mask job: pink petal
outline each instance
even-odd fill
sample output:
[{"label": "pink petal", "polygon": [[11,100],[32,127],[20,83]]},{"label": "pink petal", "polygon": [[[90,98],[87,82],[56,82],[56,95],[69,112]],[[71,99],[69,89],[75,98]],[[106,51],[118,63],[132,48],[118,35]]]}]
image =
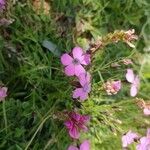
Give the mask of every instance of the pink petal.
[{"label": "pink petal", "polygon": [[79,119],[85,124],[90,121],[90,116],[86,115],[83,116]]},{"label": "pink petal", "polygon": [[[141,144],[142,144],[147,147],[147,146],[150,146],[150,138],[146,137],[144,137],[140,139]],[[148,148],[148,150],[149,150],[149,149]],[[150,148],[150,147],[149,147],[149,148]]]},{"label": "pink petal", "polygon": [[90,150],[90,144],[88,140],[85,140],[80,146],[80,150]]},{"label": "pink petal", "polygon": [[146,116],[150,115],[150,109],[146,108],[145,107],[143,111],[144,115],[148,115]]},{"label": "pink petal", "polygon": [[86,92],[82,92],[80,96],[80,100],[84,101],[85,100],[87,99],[88,95]]},{"label": "pink petal", "polygon": [[73,122],[71,121],[67,121],[63,124],[65,125],[67,129],[72,129],[73,125]]},{"label": "pink petal", "polygon": [[76,147],[71,145],[72,146],[69,146],[68,150],[80,150]]},{"label": "pink petal", "polygon": [[86,78],[86,73],[81,73],[79,76],[79,81],[82,86],[84,86],[85,83],[87,83]]},{"label": "pink petal", "polygon": [[81,115],[74,112],[74,114],[73,112],[71,116],[75,121],[79,121],[81,117]]},{"label": "pink petal", "polygon": [[73,48],[72,53],[73,53],[73,57],[78,59],[78,61],[79,59],[81,63],[82,62],[84,58],[83,53],[83,52],[82,48],[78,47],[74,47],[76,48]]},{"label": "pink petal", "polygon": [[89,54],[84,54],[84,58],[81,62],[81,64],[85,65],[89,65],[91,62],[91,57],[90,59],[91,55]]},{"label": "pink petal", "polygon": [[71,64],[65,67],[65,73],[67,76],[71,76],[75,75],[75,66],[72,64]]},{"label": "pink petal", "polygon": [[91,77],[91,75],[87,72],[85,73],[81,73],[79,76],[79,81],[82,86],[83,86],[87,83],[90,83]]},{"label": "pink petal", "polygon": [[91,81],[91,76],[89,72],[87,72],[86,77],[87,82],[90,83]]},{"label": "pink petal", "polygon": [[61,58],[61,63],[66,66],[72,63],[73,59],[71,56],[66,53],[62,55]]},{"label": "pink petal", "polygon": [[134,74],[132,69],[127,69],[126,78],[128,82],[133,83],[135,75]]},{"label": "pink petal", "polygon": [[69,130],[69,134],[72,138],[77,139],[80,137],[80,134],[77,128],[75,127],[73,127],[73,128]]},{"label": "pink petal", "polygon": [[129,131],[129,132],[122,136],[122,145],[123,147],[127,147],[128,145],[134,142],[135,141],[133,140],[138,138],[138,135],[135,133],[131,131]]},{"label": "pink petal", "polygon": [[150,139],[146,137],[142,137],[140,140],[140,144],[137,145],[136,149],[139,150],[149,150],[150,148]]},{"label": "pink petal", "polygon": [[113,87],[115,91],[119,91],[121,88],[121,81],[119,79],[118,81],[114,81],[113,83]]},{"label": "pink petal", "polygon": [[136,150],[143,150],[143,146],[140,144],[139,143],[136,147]]},{"label": "pink petal", "polygon": [[88,129],[84,124],[80,124],[82,125],[79,125],[80,129],[81,129],[85,132],[89,130]]},{"label": "pink petal", "polygon": [[140,80],[138,75],[137,74],[134,80],[133,84],[138,87],[140,83]]},{"label": "pink petal", "polygon": [[85,73],[86,72],[82,65],[76,65],[75,68],[75,75],[78,76],[82,73]]},{"label": "pink petal", "polygon": [[127,147],[130,142],[128,139],[128,138],[125,134],[122,138],[122,147]]},{"label": "pink petal", "polygon": [[91,84],[88,84],[88,90],[85,92],[89,93],[91,90]]},{"label": "pink petal", "polygon": [[82,88],[78,88],[74,90],[73,93],[73,98],[79,98],[82,93],[83,89]]},{"label": "pink petal", "polygon": [[131,85],[130,94],[133,98],[134,97],[136,96],[138,91],[137,87],[133,84]]}]

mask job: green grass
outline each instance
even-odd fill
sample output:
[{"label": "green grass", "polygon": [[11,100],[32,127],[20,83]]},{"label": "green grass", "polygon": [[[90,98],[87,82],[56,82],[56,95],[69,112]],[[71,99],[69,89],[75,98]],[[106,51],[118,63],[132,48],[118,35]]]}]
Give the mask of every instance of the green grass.
[{"label": "green grass", "polygon": [[[86,48],[88,47],[88,39],[96,39],[100,36],[104,36],[109,32],[122,29],[126,30],[134,28],[139,36],[139,39],[136,44],[136,49],[133,50],[121,42],[116,44],[109,45],[102,51],[98,52],[93,62],[93,66],[90,70],[93,76],[93,89],[89,98],[84,104],[78,108],[85,114],[91,114],[90,128],[88,133],[83,135],[82,138],[89,138],[92,146],[92,150],[121,150],[121,138],[122,134],[131,129],[144,135],[147,127],[150,127],[150,121],[148,117],[144,117],[140,109],[135,104],[134,99],[129,98],[129,90],[127,84],[124,84],[124,87],[118,95],[114,96],[107,96],[101,88],[103,80],[112,79],[124,79],[125,70],[125,66],[116,69],[110,68],[110,62],[114,62],[126,57],[132,58],[135,64],[132,67],[141,74],[142,82],[138,97],[146,99],[150,99],[149,87],[150,77],[148,52],[143,51],[150,46],[149,39],[149,35],[150,31],[149,27],[150,23],[149,16],[150,18],[149,10],[150,4],[148,0],[126,0],[122,1],[100,0],[56,0],[48,3],[51,5],[50,15],[46,16],[43,14],[37,15],[33,10],[30,1],[26,2],[22,0],[13,5],[11,1],[8,4],[8,11],[2,15],[15,19],[14,23],[7,27],[0,27],[0,79],[8,88],[8,96],[3,104],[0,105],[0,149],[15,150],[31,149],[34,150],[66,150],[71,141],[63,124],[62,118],[58,119],[54,117],[54,113],[65,110],[72,110],[74,105],[71,99],[71,94],[72,88],[70,84],[72,78],[65,77],[61,63],[59,58],[54,56],[50,51],[42,46],[42,42],[46,39],[56,44],[62,53],[71,50],[76,44]],[[147,60],[141,64],[141,58]],[[122,124],[118,123],[117,120],[121,120]],[[82,26],[77,26],[82,24],[81,19],[83,22]]]}]

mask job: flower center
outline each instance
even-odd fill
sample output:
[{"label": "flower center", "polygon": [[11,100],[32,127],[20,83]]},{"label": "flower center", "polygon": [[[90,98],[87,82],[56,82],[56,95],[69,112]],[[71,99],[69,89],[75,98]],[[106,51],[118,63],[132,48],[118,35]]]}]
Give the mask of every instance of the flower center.
[{"label": "flower center", "polygon": [[75,66],[76,65],[80,64],[80,61],[76,58],[75,59],[74,58],[72,62]]}]

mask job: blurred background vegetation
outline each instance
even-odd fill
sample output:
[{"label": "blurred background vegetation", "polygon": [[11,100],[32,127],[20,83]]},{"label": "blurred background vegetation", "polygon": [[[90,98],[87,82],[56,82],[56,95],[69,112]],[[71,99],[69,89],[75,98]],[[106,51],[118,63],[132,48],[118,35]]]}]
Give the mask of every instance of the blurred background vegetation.
[{"label": "blurred background vegetation", "polygon": [[[150,125],[150,121],[148,117],[144,117],[141,109],[136,105],[135,100],[129,96],[129,87],[125,80],[125,71],[127,67],[125,65],[115,69],[110,66],[111,63],[119,61],[124,58],[131,58],[134,63],[131,67],[141,76],[141,84],[138,96],[146,100],[150,100],[150,42],[150,4],[149,0],[100,0],[53,0],[40,2],[40,0],[31,1],[27,0],[9,0],[7,3],[7,9],[1,14],[0,18],[14,19],[14,22],[8,26],[0,26],[0,79],[8,88],[8,96],[4,104],[0,104],[0,149],[9,150],[21,150],[25,149],[38,150],[66,150],[71,141],[61,119],[57,119],[54,115],[55,112],[66,110],[72,110],[76,104],[72,103],[71,96],[72,88],[70,84],[71,80],[65,77],[60,61],[60,58],[53,52],[54,46],[59,53],[68,52],[76,45],[83,47],[85,51],[89,46],[89,42],[115,30],[126,30],[134,28],[139,38],[136,44],[136,49],[133,50],[125,44],[120,42],[115,44],[109,45],[102,50],[98,52],[93,61],[93,66],[90,70],[93,75],[93,83],[91,95],[87,101],[81,105],[77,104],[79,109],[82,113],[91,115],[91,119],[89,132],[81,137],[91,140],[92,150],[121,150],[121,136],[130,129],[136,131],[142,135],[146,134],[146,130]],[[123,88],[116,96],[107,96],[102,87],[103,82],[109,79],[120,79],[124,81]],[[49,49],[42,45],[44,40],[51,42]],[[6,109],[6,116],[3,114]],[[135,149],[134,145],[130,148]]]}]

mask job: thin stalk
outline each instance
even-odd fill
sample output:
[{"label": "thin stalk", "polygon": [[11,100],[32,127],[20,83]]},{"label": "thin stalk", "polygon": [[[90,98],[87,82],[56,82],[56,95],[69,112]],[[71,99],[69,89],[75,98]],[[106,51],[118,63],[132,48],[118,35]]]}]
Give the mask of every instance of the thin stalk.
[{"label": "thin stalk", "polygon": [[26,150],[27,150],[33,141],[39,131],[42,127],[43,125],[47,120],[48,119],[51,117],[51,114],[47,116],[41,123],[33,135],[31,139],[27,145],[25,149]]}]

